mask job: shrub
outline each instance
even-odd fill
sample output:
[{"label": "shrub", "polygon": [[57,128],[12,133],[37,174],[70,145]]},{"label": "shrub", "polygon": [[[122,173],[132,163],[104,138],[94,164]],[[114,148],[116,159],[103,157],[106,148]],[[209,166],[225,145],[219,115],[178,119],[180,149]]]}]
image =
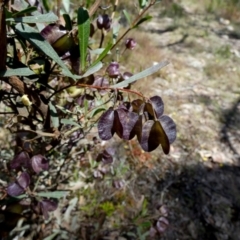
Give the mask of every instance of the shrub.
[{"label": "shrub", "polygon": [[[169,154],[170,144],[176,139],[176,126],[171,118],[163,114],[164,110],[164,104],[160,96],[154,96],[148,99],[141,93],[130,88],[133,82],[157,72],[168,63],[166,62],[159,63],[139,73],[123,71],[121,57],[116,49],[123,47],[123,53],[133,53],[137,41],[132,37],[125,39],[126,35],[132,30],[150,18],[143,16],[148,9],[154,5],[156,1],[139,1],[139,13],[132,22],[128,13],[124,10],[124,16],[128,22],[128,28],[119,36],[120,25],[115,17],[116,6],[111,9],[105,9],[99,5],[100,1],[90,4],[89,8],[80,7],[72,16],[66,13],[58,17],[51,11],[47,12],[48,2],[43,0],[44,6],[36,1],[33,6],[31,1],[13,2],[9,8],[6,1],[1,1],[1,25],[0,74],[2,83],[0,93],[0,99],[4,106],[2,114],[6,117],[10,116],[5,126],[12,136],[10,155],[11,159],[6,154],[6,149],[2,151],[2,158],[8,159],[4,175],[0,205],[1,209],[0,234],[5,238],[23,216],[29,221],[34,220],[38,224],[49,219],[49,214],[58,208],[58,202],[60,198],[71,199],[67,208],[76,204],[74,192],[70,193],[62,185],[70,180],[79,179],[75,175],[78,164],[76,160],[80,161],[80,168],[85,170],[86,183],[103,178],[110,171],[108,166],[113,162],[114,149],[110,148],[104,149],[99,147],[100,140],[109,141],[115,133],[123,140],[130,140],[136,137],[143,150],[149,152],[161,145],[164,153]],[[99,214],[103,213],[105,217],[112,215],[116,206],[107,200],[99,205]],[[40,239],[49,233],[42,230],[34,234]],[[82,208],[89,212],[93,211],[95,207],[93,203]],[[123,182],[114,180],[113,185],[117,188],[123,187]],[[138,97],[133,100],[129,100],[129,94]],[[73,176],[62,174],[73,170]],[[11,214],[12,222],[7,220]],[[99,133],[94,135],[96,128]],[[23,229],[24,234],[29,233]],[[53,233],[52,238],[57,234]]]}]

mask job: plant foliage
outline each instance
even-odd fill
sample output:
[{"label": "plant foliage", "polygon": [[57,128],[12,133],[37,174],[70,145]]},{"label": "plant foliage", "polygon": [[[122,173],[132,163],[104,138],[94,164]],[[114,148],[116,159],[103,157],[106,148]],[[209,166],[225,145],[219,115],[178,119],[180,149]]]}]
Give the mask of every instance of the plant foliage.
[{"label": "plant foliage", "polygon": [[[5,185],[1,189],[2,193],[0,201],[0,219],[5,219],[12,214],[12,222],[0,220],[0,234],[3,238],[7,236],[21,218],[34,220],[41,223],[42,219],[48,220],[51,212],[57,210],[59,199],[71,197],[74,191],[67,191],[63,188],[63,184],[70,179],[64,177],[64,172],[72,168],[73,153],[76,158],[80,159],[90,176],[86,181],[91,182],[92,178],[101,179],[111,171],[109,166],[113,163],[114,150],[110,148],[103,149],[98,147],[101,140],[108,141],[115,135],[124,140],[130,140],[136,137],[142,149],[147,152],[154,151],[160,144],[164,153],[169,154],[170,146],[176,138],[176,127],[174,121],[164,114],[164,104],[161,96],[146,97],[141,93],[131,89],[131,84],[140,79],[150,76],[169,63],[163,62],[137,73],[123,72],[121,58],[115,48],[123,46],[127,53],[134,50],[137,43],[133,38],[128,38],[124,43],[125,37],[132,30],[150,18],[145,16],[146,11],[155,4],[155,1],[139,1],[139,13],[135,18],[131,16],[124,9],[124,14],[127,18],[130,27],[120,36],[118,19],[114,18],[116,5],[112,14],[99,3],[102,1],[89,2],[84,6],[80,6],[76,12],[65,12],[61,17],[60,4],[56,11],[50,1],[39,2],[35,1],[7,1],[0,0],[0,40],[1,44],[0,53],[0,78],[1,82],[0,99],[4,106],[3,114],[8,120],[5,126],[12,135],[11,151],[6,167]],[[98,206],[99,213],[104,218],[113,215],[116,207],[113,202],[105,201]],[[92,201],[90,209],[86,203],[84,210],[89,213],[96,208]],[[123,187],[123,182],[114,179],[113,185],[117,188]],[[74,207],[66,209],[65,219],[69,218],[68,214]],[[71,11],[68,4],[64,3],[63,9]],[[156,229],[160,229],[161,220],[158,224]],[[37,238],[45,237],[43,232]],[[61,232],[54,232],[53,238]],[[90,134],[95,136],[89,140]],[[94,156],[86,158],[90,153]],[[73,174],[71,180],[75,179]]]}]

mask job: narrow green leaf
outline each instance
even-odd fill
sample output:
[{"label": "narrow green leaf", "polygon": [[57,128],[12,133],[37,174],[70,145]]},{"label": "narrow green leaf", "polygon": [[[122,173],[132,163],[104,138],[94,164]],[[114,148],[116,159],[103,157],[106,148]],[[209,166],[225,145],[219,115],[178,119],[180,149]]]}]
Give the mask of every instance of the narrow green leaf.
[{"label": "narrow green leaf", "polygon": [[44,240],[51,240],[55,239],[56,236],[60,234],[60,232],[56,232],[43,239]]},{"label": "narrow green leaf", "polygon": [[170,63],[166,61],[159,63],[141,72],[134,75],[126,80],[116,84],[110,87],[116,88],[120,88],[125,87],[129,84],[134,82],[138,80],[146,77],[149,76],[158,71]]},{"label": "narrow green leaf", "polygon": [[69,192],[67,191],[56,191],[52,192],[38,192],[37,195],[41,197],[54,198],[60,199],[61,198],[66,196]]},{"label": "narrow green leaf", "polygon": [[27,23],[39,23],[54,22],[58,20],[58,18],[54,13],[50,12],[50,13],[38,15],[33,16],[29,16],[16,18],[7,18],[6,21],[16,22]]},{"label": "narrow green leaf", "polygon": [[67,13],[69,13],[71,8],[71,1],[69,0],[63,0],[62,3],[64,8]]},{"label": "narrow green leaf", "polygon": [[23,195],[14,196],[13,198],[19,199],[23,199],[23,198],[27,197],[27,194],[21,194]]},{"label": "narrow green leaf", "polygon": [[79,41],[80,59],[80,68],[83,73],[86,67],[86,61],[88,44],[90,33],[90,21],[89,17],[88,12],[85,8],[80,7],[78,10],[78,37]]},{"label": "narrow green leaf", "polygon": [[119,34],[120,29],[120,25],[118,21],[116,21],[112,26],[113,41],[113,44],[115,44]]},{"label": "narrow green leaf", "polygon": [[91,56],[95,55],[99,55],[106,49],[104,48],[98,48],[96,49],[90,50]]},{"label": "narrow green leaf", "polygon": [[37,10],[37,7],[33,6],[29,7],[23,10],[12,14],[12,17],[16,17],[21,16],[21,15],[30,13]]},{"label": "narrow green leaf", "polygon": [[148,21],[152,19],[152,16],[148,16],[141,18],[136,24],[133,28],[136,28],[137,27],[144,22]]},{"label": "narrow green leaf", "polygon": [[145,8],[146,4],[147,4],[148,0],[139,0],[139,6],[141,9]]},{"label": "narrow green leaf", "polygon": [[40,50],[52,59],[61,66],[64,71],[64,73],[65,75],[74,79],[76,79],[76,75],[75,77],[69,70],[62,60],[60,59],[58,55],[49,43],[41,36],[39,32],[38,32],[33,28],[26,24],[22,24],[18,23],[15,28],[17,33],[20,35],[34,46]]},{"label": "narrow green leaf", "polygon": [[58,128],[59,126],[59,118],[57,112],[57,111],[54,105],[50,102],[49,104],[50,114],[53,126],[53,127]]},{"label": "narrow green leaf", "polygon": [[103,52],[102,50],[102,52],[99,56],[91,65],[91,67],[92,67],[96,65],[108,54],[110,50],[113,45],[112,43],[108,43],[108,44],[104,50]]},{"label": "narrow green leaf", "polygon": [[17,76],[15,75],[20,76],[28,76],[36,74],[28,68],[26,67],[27,68],[23,67],[25,68],[9,69],[5,70],[0,72],[0,77],[6,77]]},{"label": "narrow green leaf", "polygon": [[65,21],[65,26],[66,30],[71,31],[72,29],[72,22],[70,16],[67,14],[63,14],[63,17]]},{"label": "narrow green leaf", "polygon": [[44,7],[47,12],[51,11],[50,10],[50,5],[49,7],[50,1],[46,0],[42,0],[43,4]]},{"label": "narrow green leaf", "polygon": [[106,109],[106,108],[101,106],[98,108],[94,109],[91,113],[90,117],[91,119],[99,113],[107,110]]},{"label": "narrow green leaf", "polygon": [[129,26],[131,25],[131,21],[130,16],[126,10],[124,8],[123,13],[127,21]]},{"label": "narrow green leaf", "polygon": [[84,99],[84,106],[85,116],[87,114],[89,107],[89,103],[87,99]]},{"label": "narrow green leaf", "polygon": [[65,125],[71,125],[75,126],[79,126],[81,125],[76,122],[72,120],[68,119],[61,119],[61,121],[60,122]]},{"label": "narrow green leaf", "polygon": [[98,62],[96,65],[92,66],[87,70],[83,76],[83,77],[87,77],[93,74],[101,69],[103,65],[102,62]]}]

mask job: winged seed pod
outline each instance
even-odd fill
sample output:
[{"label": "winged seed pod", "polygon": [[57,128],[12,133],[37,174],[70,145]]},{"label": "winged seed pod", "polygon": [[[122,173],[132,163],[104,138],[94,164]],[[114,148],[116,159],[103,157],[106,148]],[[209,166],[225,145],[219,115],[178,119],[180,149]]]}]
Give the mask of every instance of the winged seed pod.
[{"label": "winged seed pod", "polygon": [[150,152],[154,150],[161,144],[164,154],[168,154],[170,150],[170,145],[175,141],[176,137],[176,126],[174,122],[169,116],[163,115],[164,109],[164,105],[162,99],[158,96],[153,96],[148,102],[144,102],[140,99],[135,100],[130,103],[129,102],[125,102],[116,109],[111,108],[104,113],[100,118],[98,123],[98,127],[99,137],[103,140],[108,140],[113,137],[115,132],[121,138],[125,140],[129,140],[136,136],[143,150],[147,152]]}]

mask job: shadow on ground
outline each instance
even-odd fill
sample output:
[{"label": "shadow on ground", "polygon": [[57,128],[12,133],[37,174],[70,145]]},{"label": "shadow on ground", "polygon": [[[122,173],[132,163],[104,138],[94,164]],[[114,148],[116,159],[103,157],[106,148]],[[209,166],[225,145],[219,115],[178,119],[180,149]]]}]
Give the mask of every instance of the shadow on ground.
[{"label": "shadow on ground", "polygon": [[157,187],[147,196],[152,196],[153,204],[156,199],[158,194],[164,199],[163,202],[169,209],[169,214],[168,218],[170,223],[169,229],[163,236],[156,238],[170,240],[179,239],[230,240],[238,240],[240,235],[240,143],[240,99],[237,99],[232,108],[226,111],[222,112],[220,119],[224,124],[220,133],[222,137],[222,141],[226,148],[230,148],[235,158],[235,165],[220,164],[215,162],[210,159],[206,162],[186,166],[182,167],[180,171],[172,171],[161,180],[156,183]]}]

